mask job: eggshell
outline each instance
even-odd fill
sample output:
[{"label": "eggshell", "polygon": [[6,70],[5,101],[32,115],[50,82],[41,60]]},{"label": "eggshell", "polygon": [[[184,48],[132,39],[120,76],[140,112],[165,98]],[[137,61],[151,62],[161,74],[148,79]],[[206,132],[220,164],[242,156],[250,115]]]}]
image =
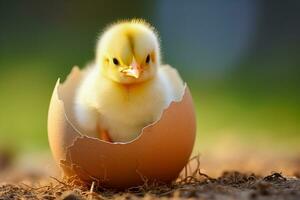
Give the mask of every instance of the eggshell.
[{"label": "eggshell", "polygon": [[48,115],[48,136],[51,149],[55,160],[63,171],[65,176],[76,176],[88,183],[95,181],[100,182],[103,187],[125,188],[142,184],[144,180],[152,181],[169,182],[175,179],[188,161],[193,148],[196,128],[195,115],[192,98],[189,89],[185,86],[184,93],[181,101],[177,102],[172,102],[169,107],[165,109],[160,119],[154,123],[145,127],[140,135],[133,141],[126,143],[110,143],[86,136],[82,134],[76,129],[74,116],[72,112],[72,104],[75,90],[85,72],[80,70],[75,66],[63,85],[58,78],[51,100]]}]

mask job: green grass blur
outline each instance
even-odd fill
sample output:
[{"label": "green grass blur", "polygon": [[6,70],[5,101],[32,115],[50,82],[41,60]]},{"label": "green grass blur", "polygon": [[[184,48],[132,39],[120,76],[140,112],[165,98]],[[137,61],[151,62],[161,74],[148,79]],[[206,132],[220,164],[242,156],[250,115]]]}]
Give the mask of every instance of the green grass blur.
[{"label": "green grass blur", "polygon": [[[299,150],[300,110],[299,102],[300,98],[296,91],[285,94],[275,92],[270,94],[256,91],[245,92],[247,87],[237,88],[232,85],[230,81],[207,86],[198,82],[190,81],[189,86],[191,88],[196,108],[198,127],[197,138],[197,147],[198,151],[209,148],[220,138],[226,138],[226,135],[237,137],[240,141],[246,145],[260,144],[261,145],[272,145],[273,148],[278,147],[289,150]],[[65,77],[72,65],[64,67],[67,71],[57,75],[53,70],[49,70],[55,63],[48,63],[29,59],[27,62],[18,62],[0,63],[9,66],[22,66],[21,70],[13,67],[0,75],[0,84],[1,96],[0,103],[1,107],[0,124],[0,145],[11,145],[19,150],[27,150],[48,149],[47,136],[47,115],[49,102],[55,82],[58,77]]]},{"label": "green grass blur", "polygon": [[[117,14],[108,12],[95,14],[97,8],[78,1],[71,5],[67,3],[58,3],[54,7],[50,1],[45,5],[31,1],[26,6],[24,2],[19,5],[15,2],[0,6],[7,9],[1,11],[0,58],[0,147],[17,149],[19,151],[48,150],[47,133],[47,115],[50,98],[57,78],[65,78],[74,64],[82,67],[94,57],[94,49],[97,36],[105,25],[121,18],[142,17],[147,19],[159,28],[163,26],[160,22],[160,18],[156,16],[156,7],[160,5],[158,1],[153,1],[154,6],[147,1],[114,7],[115,2],[109,3],[94,3],[99,6],[101,11],[114,8]],[[300,152],[300,95],[298,90],[299,77],[298,60],[292,60],[296,57],[286,57],[287,53],[286,48],[277,49],[276,54],[263,57],[262,62],[253,62],[252,58],[239,63],[230,70],[230,75],[207,79],[195,68],[197,61],[192,59],[190,66],[185,66],[173,59],[181,56],[176,54],[168,55],[170,49],[163,47],[165,62],[170,63],[179,70],[183,77],[187,81],[192,92],[196,108],[198,125],[196,151],[212,149],[216,141],[234,137],[242,144],[246,146],[260,146],[264,148],[278,148],[284,151]],[[272,73],[282,66],[277,60],[289,60],[283,64],[287,73]],[[300,53],[298,45],[295,50],[290,50],[290,43],[286,43],[287,47],[294,55]],[[162,40],[164,46],[168,36],[162,32]],[[260,73],[261,68],[265,68],[267,72]],[[61,10],[56,13],[50,13],[56,9]],[[46,6],[51,6],[47,12]],[[66,7],[63,12],[61,6]],[[15,12],[16,16],[10,14]]]}]

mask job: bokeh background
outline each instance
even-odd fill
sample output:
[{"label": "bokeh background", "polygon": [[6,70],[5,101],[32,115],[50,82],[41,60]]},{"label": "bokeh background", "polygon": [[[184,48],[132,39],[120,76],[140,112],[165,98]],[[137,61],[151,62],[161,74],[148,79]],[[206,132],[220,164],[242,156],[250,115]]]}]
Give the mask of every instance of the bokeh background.
[{"label": "bokeh background", "polygon": [[169,63],[178,70],[191,89],[197,111],[198,131],[194,154],[200,153],[204,163],[226,157],[231,159],[228,163],[240,162],[238,157],[248,158],[251,153],[260,158],[272,157],[279,161],[283,158],[300,155],[300,23],[300,1],[258,1],[252,0],[234,1],[193,1],[161,0],[105,1],[101,0],[45,1],[10,1],[0,0],[0,149],[13,152],[17,155],[24,155],[34,152],[43,152],[50,154],[47,138],[47,112],[52,91],[58,77],[65,78],[75,64],[82,67],[94,58],[96,40],[103,28],[119,19],[144,18],[156,27],[160,35],[164,63]]}]

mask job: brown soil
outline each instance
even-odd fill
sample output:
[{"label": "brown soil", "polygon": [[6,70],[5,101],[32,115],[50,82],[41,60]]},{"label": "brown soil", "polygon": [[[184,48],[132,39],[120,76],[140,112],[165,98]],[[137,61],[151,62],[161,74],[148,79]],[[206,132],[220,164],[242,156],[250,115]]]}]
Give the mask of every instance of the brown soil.
[{"label": "brown soil", "polygon": [[[212,172],[218,169],[222,169],[221,163],[228,163],[228,160],[217,163],[206,163],[205,169],[210,176],[212,174],[218,178],[213,178],[203,173],[203,169],[200,165],[200,157],[196,156],[192,158],[187,166],[182,172],[177,181],[171,184],[151,183],[145,179],[144,185],[127,189],[123,191],[115,191],[110,189],[106,189],[94,183],[91,185],[85,185],[75,179],[69,180],[63,180],[56,178],[59,175],[51,173],[51,168],[46,167],[50,162],[51,158],[44,160],[34,161],[30,158],[36,158],[37,156],[24,159],[25,163],[20,163],[13,162],[12,155],[6,152],[0,150],[0,200],[25,199],[101,199],[145,199],[168,198],[177,199],[190,198],[194,198],[206,200],[213,200],[217,199],[224,200],[240,199],[263,200],[271,199],[280,200],[287,200],[300,199],[300,181],[299,160],[298,158],[292,162],[287,159],[281,159],[290,164],[284,167],[277,161],[261,163],[257,158],[255,164],[245,168],[245,163],[237,165],[232,168],[239,169],[239,171],[229,171],[225,170],[221,175],[216,175]],[[272,170],[279,170],[269,163],[275,163],[284,174],[274,172],[267,176],[260,176],[256,174],[270,174],[264,172]],[[25,167],[28,162],[33,163],[34,168],[30,166]],[[253,173],[244,173],[250,169]],[[43,165],[37,166],[39,162]],[[266,170],[259,170],[263,167]],[[49,177],[50,174],[56,177]],[[257,166],[263,166],[258,169]],[[22,167],[28,168],[23,170]],[[266,158],[262,160],[268,161]]]},{"label": "brown soil", "polygon": [[300,199],[300,178],[287,178],[278,173],[274,173],[265,177],[260,177],[253,174],[246,174],[235,171],[225,172],[219,177],[214,179],[198,171],[193,176],[189,176],[174,183],[168,185],[155,183],[149,184],[145,183],[143,186],[131,188],[123,191],[116,191],[102,188],[96,185],[88,186],[83,185],[79,186],[72,181],[62,181],[55,178],[51,178],[54,182],[45,184],[41,186],[32,186],[25,184],[2,184],[0,187],[0,199],[6,200],[15,199],[82,199],[109,199],[113,198],[122,199],[137,199],[141,198],[148,199],[153,199],[162,197],[169,198],[181,198],[216,199],[226,200],[233,199],[249,199],[253,200],[266,199],[273,199],[277,200],[284,199]]}]

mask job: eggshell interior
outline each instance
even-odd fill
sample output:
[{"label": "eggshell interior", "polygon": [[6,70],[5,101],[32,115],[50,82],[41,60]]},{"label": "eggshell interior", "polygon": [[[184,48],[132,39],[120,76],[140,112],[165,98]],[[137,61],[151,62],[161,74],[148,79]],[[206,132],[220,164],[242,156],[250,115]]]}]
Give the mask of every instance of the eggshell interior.
[{"label": "eggshell interior", "polygon": [[63,171],[65,176],[76,176],[88,183],[94,181],[99,182],[103,187],[125,188],[143,184],[144,180],[152,181],[169,182],[175,179],[188,161],[193,148],[195,137],[196,127],[194,107],[191,95],[187,86],[185,86],[184,93],[181,101],[171,103],[169,107],[165,109],[160,119],[154,123],[145,127],[140,135],[133,141],[126,143],[110,143],[83,135],[77,128],[72,110],[72,103],[76,89],[84,73],[75,66],[67,79],[62,85],[58,79],[53,92],[50,104],[48,116],[48,133],[49,143],[55,160],[59,165]]}]

